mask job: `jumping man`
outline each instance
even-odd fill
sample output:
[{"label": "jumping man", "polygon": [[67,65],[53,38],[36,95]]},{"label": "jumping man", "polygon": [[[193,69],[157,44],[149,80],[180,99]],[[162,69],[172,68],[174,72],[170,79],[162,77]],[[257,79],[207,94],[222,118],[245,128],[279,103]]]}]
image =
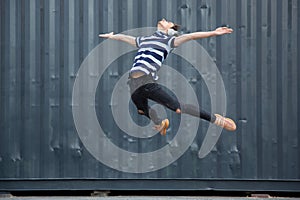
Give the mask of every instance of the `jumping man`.
[{"label": "jumping man", "polygon": [[99,37],[107,38],[115,40],[119,40],[130,44],[138,49],[134,62],[129,74],[129,85],[131,94],[131,98],[137,109],[139,114],[144,115],[153,121],[155,125],[155,129],[163,135],[166,135],[167,128],[169,127],[169,119],[160,119],[154,110],[148,104],[148,99],[152,100],[172,110],[179,114],[184,113],[206,120],[230,131],[236,130],[236,125],[234,121],[218,114],[211,114],[193,105],[187,104],[180,102],[175,98],[171,96],[156,82],[158,79],[157,73],[162,65],[163,62],[171,51],[175,48],[188,41],[198,39],[233,33],[232,29],[225,27],[221,27],[209,32],[195,32],[178,36],[177,35],[177,31],[180,26],[164,19],[163,19],[157,23],[157,30],[153,35],[149,36],[135,37],[123,34],[114,34],[113,32],[105,34],[100,34]]}]

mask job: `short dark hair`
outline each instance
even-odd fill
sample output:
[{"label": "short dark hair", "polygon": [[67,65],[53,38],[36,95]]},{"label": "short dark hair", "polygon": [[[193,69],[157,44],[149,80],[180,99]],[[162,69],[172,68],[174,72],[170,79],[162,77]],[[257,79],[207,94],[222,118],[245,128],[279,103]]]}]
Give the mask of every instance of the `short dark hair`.
[{"label": "short dark hair", "polygon": [[176,31],[178,31],[180,29],[180,25],[176,24],[175,23],[173,27],[170,28]]}]

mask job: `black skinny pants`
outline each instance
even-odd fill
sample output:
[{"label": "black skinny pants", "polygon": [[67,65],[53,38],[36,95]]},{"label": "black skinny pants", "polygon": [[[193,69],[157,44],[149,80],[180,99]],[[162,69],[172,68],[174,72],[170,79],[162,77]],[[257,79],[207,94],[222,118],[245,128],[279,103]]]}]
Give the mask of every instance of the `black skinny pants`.
[{"label": "black skinny pants", "polygon": [[129,84],[131,94],[131,98],[133,102],[139,111],[139,115],[142,114],[146,116],[150,119],[156,124],[161,124],[161,119],[157,115],[154,109],[151,109],[148,104],[148,99],[152,100],[174,111],[180,109],[182,113],[188,114],[206,120],[210,122],[215,122],[215,116],[213,116],[209,113],[193,105],[181,103],[175,98],[167,93],[161,86],[154,81],[151,75],[145,75],[138,78],[129,78],[128,84]]}]

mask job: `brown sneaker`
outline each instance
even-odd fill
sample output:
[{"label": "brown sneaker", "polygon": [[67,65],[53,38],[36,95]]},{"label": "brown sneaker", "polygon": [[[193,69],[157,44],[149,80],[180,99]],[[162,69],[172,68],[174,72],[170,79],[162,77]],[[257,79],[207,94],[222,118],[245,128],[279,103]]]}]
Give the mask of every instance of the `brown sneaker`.
[{"label": "brown sneaker", "polygon": [[218,114],[215,114],[216,118],[215,122],[213,123],[216,124],[218,126],[219,126],[226,129],[226,130],[231,131],[235,131],[236,129],[236,125],[234,121],[232,119],[224,117]]},{"label": "brown sneaker", "polygon": [[155,130],[159,131],[161,135],[165,136],[166,134],[166,132],[169,126],[169,121],[168,119],[164,119],[164,121],[163,119],[160,125],[155,125],[154,128]]}]

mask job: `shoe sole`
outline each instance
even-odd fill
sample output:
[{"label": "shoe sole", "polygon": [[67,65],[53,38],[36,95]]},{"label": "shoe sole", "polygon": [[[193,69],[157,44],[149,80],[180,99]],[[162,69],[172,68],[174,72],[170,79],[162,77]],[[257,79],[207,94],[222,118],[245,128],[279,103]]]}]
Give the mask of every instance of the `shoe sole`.
[{"label": "shoe sole", "polygon": [[[235,131],[236,129],[236,125],[234,121],[232,119],[228,118],[225,117],[225,120],[233,126],[231,127],[232,126],[228,127],[224,127],[226,126],[222,127],[223,128],[229,131]],[[222,117],[222,116],[218,114],[214,114],[221,117]]]},{"label": "shoe sole", "polygon": [[231,131],[235,131],[236,129],[236,125],[234,121],[232,119],[226,118],[227,121],[229,121],[229,123],[233,125],[231,128],[231,126],[227,128],[225,128],[226,130]]}]

